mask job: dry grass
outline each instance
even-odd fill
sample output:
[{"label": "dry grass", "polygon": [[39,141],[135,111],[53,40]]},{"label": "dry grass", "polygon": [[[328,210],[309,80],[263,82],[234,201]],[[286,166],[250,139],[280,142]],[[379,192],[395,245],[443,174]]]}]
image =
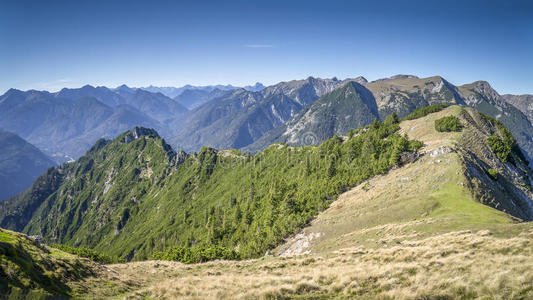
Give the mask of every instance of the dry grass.
[{"label": "dry grass", "polygon": [[[139,289],[120,297],[130,298],[187,299],[247,299],[322,298],[352,298],[439,299],[471,298],[494,299],[533,299],[533,229],[529,228],[518,236],[511,238],[497,238],[488,231],[471,232],[465,231],[452,232],[419,240],[401,242],[393,246],[378,248],[355,247],[342,249],[324,256],[309,255],[286,258],[274,257],[235,262],[219,261],[202,264],[186,265],[177,262],[151,261],[112,265],[108,268],[122,280],[135,283]],[[103,297],[93,294],[87,297]]]}]

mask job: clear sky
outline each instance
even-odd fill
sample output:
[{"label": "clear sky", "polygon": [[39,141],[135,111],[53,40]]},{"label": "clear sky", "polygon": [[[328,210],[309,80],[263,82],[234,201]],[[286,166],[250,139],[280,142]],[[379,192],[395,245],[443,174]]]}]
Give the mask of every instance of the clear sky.
[{"label": "clear sky", "polygon": [[0,94],[9,88],[57,90],[62,87],[77,87],[87,84],[113,86],[125,83],[131,86],[169,86],[221,84],[247,85],[259,81],[266,85],[287,80],[305,78],[309,76],[346,78],[362,75],[371,80],[398,74],[414,74],[422,77],[440,75],[455,84],[469,83],[476,80],[487,80],[500,93],[533,93],[533,1],[313,1],[252,1],[111,1],[0,0]]}]

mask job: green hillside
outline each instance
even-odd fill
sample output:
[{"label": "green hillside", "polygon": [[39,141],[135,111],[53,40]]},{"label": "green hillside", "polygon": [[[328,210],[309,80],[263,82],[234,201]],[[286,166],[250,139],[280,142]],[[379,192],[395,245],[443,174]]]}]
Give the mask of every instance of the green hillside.
[{"label": "green hillside", "polygon": [[[317,213],[328,207],[338,194],[372,176],[384,173],[397,163],[401,152],[412,150],[419,145],[395,133],[399,128],[393,117],[382,123],[378,122],[352,133],[350,138],[335,137],[318,146],[298,148],[277,144],[256,155],[246,155],[233,150],[217,150],[205,147],[195,155],[175,154],[155,131],[139,128],[121,135],[113,141],[100,141],[83,157],[74,163],[67,164],[56,170],[58,185],[52,189],[46,183],[25,193],[7,203],[1,212],[0,225],[32,234],[41,234],[48,242],[93,248],[101,252],[130,259],[146,259],[154,253],[176,246],[226,247],[237,251],[242,258],[261,255],[310,222]],[[13,220],[28,220],[27,224]],[[47,178],[46,174],[37,181]]]}]

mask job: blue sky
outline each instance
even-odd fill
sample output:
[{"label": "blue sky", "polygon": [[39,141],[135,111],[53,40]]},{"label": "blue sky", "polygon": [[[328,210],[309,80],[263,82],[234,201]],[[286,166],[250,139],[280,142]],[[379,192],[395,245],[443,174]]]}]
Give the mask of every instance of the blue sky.
[{"label": "blue sky", "polygon": [[64,86],[76,88],[85,84],[115,86],[124,83],[133,86],[159,85],[170,86],[217,84],[247,85],[259,81],[265,84],[311,76],[344,78],[362,75],[371,80],[401,73],[422,76],[441,75],[456,85],[486,79],[500,93],[533,93],[533,1],[282,1],[49,1],[1,0],[0,5],[0,93],[10,88],[56,90]]}]

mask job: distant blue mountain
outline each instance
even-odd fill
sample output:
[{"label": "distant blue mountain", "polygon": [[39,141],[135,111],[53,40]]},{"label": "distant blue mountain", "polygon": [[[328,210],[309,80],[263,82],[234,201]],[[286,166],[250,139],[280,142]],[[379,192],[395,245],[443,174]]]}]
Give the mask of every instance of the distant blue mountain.
[{"label": "distant blue mountain", "polygon": [[44,91],[23,91],[12,89],[0,97],[0,127],[15,133],[36,146],[44,152],[59,162],[75,159],[84,154],[96,140],[103,137],[112,138],[118,134],[135,126],[153,127],[163,133],[167,132],[165,123],[179,119],[181,115],[187,112],[187,108],[170,98],[160,93],[152,93],[138,89],[132,89],[122,85],[118,91],[103,87],[95,87],[87,85],[76,89],[63,89],[55,94]]},{"label": "distant blue mountain", "polygon": [[[147,87],[141,87],[141,89],[154,93],[161,93],[171,98],[175,98],[180,95],[186,91],[198,91],[201,93],[209,93],[215,90],[226,91],[236,90],[242,88],[239,87],[228,84],[229,85],[215,85],[199,86],[187,85],[180,87],[159,87],[151,85]],[[266,87],[259,82],[252,86],[248,86],[242,87],[246,90],[251,91],[260,91]]]},{"label": "distant blue mountain", "polygon": [[30,187],[37,177],[43,173],[48,168],[56,164],[53,160],[44,154],[36,147],[27,142],[16,134],[0,129],[0,200],[6,199],[15,195]]}]

